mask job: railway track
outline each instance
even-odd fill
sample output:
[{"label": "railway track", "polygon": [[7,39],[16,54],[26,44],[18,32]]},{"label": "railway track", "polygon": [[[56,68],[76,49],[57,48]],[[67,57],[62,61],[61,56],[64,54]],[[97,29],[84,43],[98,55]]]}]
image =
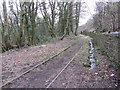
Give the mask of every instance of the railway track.
[{"label": "railway track", "polygon": [[39,66],[40,66],[48,62],[49,61],[50,61],[54,58],[58,56],[63,53],[63,52],[67,50],[76,44],[78,42],[74,43],[70,45],[65,48],[64,47],[61,51],[54,55],[45,60],[46,61],[41,62],[34,66],[29,69],[16,77],[2,84],[2,86],[0,86],[0,88],[1,88],[11,83],[15,80],[16,80],[21,77],[30,72]]},{"label": "railway track", "polygon": [[[69,87],[76,88],[84,88],[89,87],[89,88],[94,86],[94,88],[99,87],[99,88],[104,87],[108,86],[107,87],[111,86],[115,87],[114,84],[114,82],[112,82],[112,79],[110,80],[105,79],[107,80],[102,79],[101,78],[101,82],[96,81],[97,77],[103,73],[99,70],[95,72],[100,73],[96,75],[90,71],[86,68],[82,66],[83,64],[79,62],[82,62],[86,60],[87,52],[89,48],[88,42],[85,37],[85,39],[82,40],[69,46],[65,48],[61,51],[55,55],[54,55],[48,59],[47,59],[43,62],[38,64],[31,68],[27,71],[19,76],[8,82],[3,85],[2,86],[3,90],[5,88],[45,88],[46,90],[49,88],[71,88]],[[109,82],[107,83],[111,82],[109,83],[111,84],[106,84],[106,80]],[[49,63],[45,63],[48,62],[49,60]],[[105,65],[104,68],[106,68]],[[94,79],[94,83],[93,81]],[[87,41],[84,41],[85,40]]]},{"label": "railway track", "polygon": [[[86,45],[86,42],[84,42],[78,50],[74,55],[69,61],[61,70],[62,71],[58,71],[60,72],[47,84],[46,89],[51,88],[58,88],[56,87],[61,88],[67,88],[68,83],[69,84],[70,84],[69,81],[70,83],[69,79],[70,81],[71,76],[73,76],[75,75],[71,73],[74,71],[74,73],[77,69],[78,73],[80,68],[79,65],[80,65],[79,62],[80,57],[83,57],[81,56],[85,54],[83,54],[85,49],[86,52],[84,45]],[[73,81],[75,80],[73,80],[72,83],[75,83]],[[78,58],[79,55],[79,60]],[[66,86],[64,86],[65,84]],[[69,74],[71,75],[68,75]],[[58,86],[59,85],[61,86]]]},{"label": "railway track", "polygon": [[77,55],[78,57],[78,55],[80,51],[80,49],[71,59],[62,69],[53,79],[48,85],[47,84],[46,90],[49,88],[50,88],[50,87],[54,82],[62,73],[64,70],[65,72],[65,70],[71,63],[71,61],[72,63]]}]

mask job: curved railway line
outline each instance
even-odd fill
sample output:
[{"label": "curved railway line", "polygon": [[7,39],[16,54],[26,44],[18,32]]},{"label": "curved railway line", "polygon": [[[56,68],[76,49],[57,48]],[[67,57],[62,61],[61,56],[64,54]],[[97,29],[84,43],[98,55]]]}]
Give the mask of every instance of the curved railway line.
[{"label": "curved railway line", "polygon": [[62,49],[61,51],[54,55],[50,57],[44,61],[39,63],[36,65],[35,65],[26,71],[14,78],[2,84],[2,86],[0,86],[0,87],[4,87],[9,84],[10,84],[15,80],[16,80],[30,72],[35,69],[39,66],[40,66],[48,62],[49,61],[50,61],[54,58],[58,56],[63,53],[63,52],[67,50],[76,44],[78,42],[74,43]]},{"label": "curved railway line", "polygon": [[[103,73],[104,71],[102,68],[108,69],[106,65],[103,65],[103,67],[101,67],[101,64],[105,64],[108,62],[103,62],[99,63],[99,68],[96,69],[98,70],[88,70],[90,69],[82,66],[84,65],[80,62],[85,62],[87,59],[87,55],[89,50],[89,46],[88,42],[89,40],[86,36],[86,38],[79,40],[67,47],[62,49],[61,51],[45,60],[44,61],[39,63],[28,70],[20,75],[3,84],[1,87],[4,88],[46,88],[44,89],[53,88],[76,88],[95,87],[93,88],[100,87],[98,88],[104,87],[102,88],[111,86],[112,87],[117,87],[114,85],[117,85],[109,75],[112,73],[110,72],[109,71],[107,75],[110,77],[108,79],[100,78],[102,74],[104,77]],[[109,70],[112,71],[112,69]],[[102,58],[101,60],[103,60]]]}]

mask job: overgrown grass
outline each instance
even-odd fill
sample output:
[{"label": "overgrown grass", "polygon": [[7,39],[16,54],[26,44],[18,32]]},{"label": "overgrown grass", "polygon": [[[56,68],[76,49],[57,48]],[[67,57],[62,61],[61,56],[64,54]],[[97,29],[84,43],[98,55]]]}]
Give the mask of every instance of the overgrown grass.
[{"label": "overgrown grass", "polygon": [[[82,65],[86,67],[90,67],[90,63],[88,59],[89,55],[89,43],[90,37],[86,36],[80,35],[81,42],[84,42],[83,43],[83,44],[78,55],[78,58],[82,59],[80,61],[80,65],[82,62]],[[83,40],[84,41],[82,41],[82,40]]]},{"label": "overgrown grass", "polygon": [[119,73],[120,71],[120,67],[119,52],[119,47],[120,49],[119,42],[120,38],[118,34],[110,35],[112,34],[102,34],[98,33],[100,34],[96,33],[86,32],[84,34],[92,37],[94,42],[94,46],[95,45],[100,48],[97,49],[100,50],[102,56],[103,54],[107,60],[108,59],[110,62],[115,68]]}]

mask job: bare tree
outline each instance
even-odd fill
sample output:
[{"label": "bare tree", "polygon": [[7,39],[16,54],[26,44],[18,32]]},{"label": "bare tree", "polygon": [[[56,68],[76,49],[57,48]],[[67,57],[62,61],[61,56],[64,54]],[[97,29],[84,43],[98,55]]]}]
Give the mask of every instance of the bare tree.
[{"label": "bare tree", "polygon": [[81,2],[77,2],[76,5],[76,14],[75,19],[76,25],[75,30],[75,34],[77,37],[77,31],[79,23],[80,14],[81,6]]}]

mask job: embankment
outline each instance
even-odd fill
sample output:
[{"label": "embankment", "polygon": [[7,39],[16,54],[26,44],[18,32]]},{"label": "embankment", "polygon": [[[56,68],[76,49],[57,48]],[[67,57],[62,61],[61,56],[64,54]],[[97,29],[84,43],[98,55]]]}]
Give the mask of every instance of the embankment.
[{"label": "embankment", "polygon": [[108,59],[109,57],[109,59],[118,72],[120,72],[120,33],[118,34],[104,34],[98,33],[100,34],[89,32],[83,32],[84,35],[87,35],[93,38],[93,41],[96,46],[101,50],[102,54],[104,54]]}]

